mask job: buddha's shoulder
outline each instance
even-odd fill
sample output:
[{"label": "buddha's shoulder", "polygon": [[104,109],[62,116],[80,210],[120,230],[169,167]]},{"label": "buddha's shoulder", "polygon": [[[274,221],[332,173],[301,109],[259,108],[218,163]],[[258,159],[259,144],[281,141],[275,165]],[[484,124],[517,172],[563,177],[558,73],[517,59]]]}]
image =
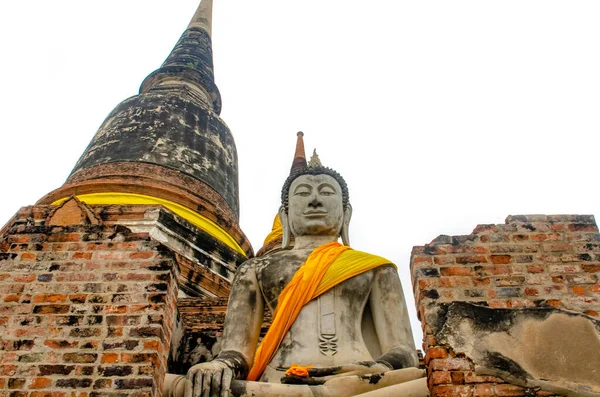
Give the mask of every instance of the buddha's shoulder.
[{"label": "buddha's shoulder", "polygon": [[311,252],[310,250],[305,251],[303,250],[294,250],[286,249],[270,253],[264,256],[252,258],[244,262],[238,269],[238,273],[244,273],[250,271],[260,273],[264,270],[271,267],[278,267],[278,265],[288,265],[296,263],[303,263]]}]

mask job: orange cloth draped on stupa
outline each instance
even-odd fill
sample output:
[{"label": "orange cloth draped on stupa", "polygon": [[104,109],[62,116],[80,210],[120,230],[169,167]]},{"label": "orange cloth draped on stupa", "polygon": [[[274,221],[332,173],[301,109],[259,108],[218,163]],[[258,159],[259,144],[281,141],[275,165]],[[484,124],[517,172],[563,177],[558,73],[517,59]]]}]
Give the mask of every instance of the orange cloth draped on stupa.
[{"label": "orange cloth draped on stupa", "polygon": [[385,258],[355,250],[336,242],[331,242],[315,249],[309,256],[306,261],[298,270],[279,296],[272,323],[256,352],[253,366],[247,376],[247,380],[254,381],[258,380],[301,310],[308,302],[342,282],[357,275],[380,266],[387,264],[395,265]]}]

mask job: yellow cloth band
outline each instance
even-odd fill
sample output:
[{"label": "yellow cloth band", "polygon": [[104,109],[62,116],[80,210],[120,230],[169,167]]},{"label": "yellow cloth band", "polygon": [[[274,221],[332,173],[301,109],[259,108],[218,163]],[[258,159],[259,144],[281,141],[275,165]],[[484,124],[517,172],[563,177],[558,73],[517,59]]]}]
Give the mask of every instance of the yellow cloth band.
[{"label": "yellow cloth band", "polygon": [[272,229],[272,231],[268,234],[263,243],[263,246],[265,246],[272,241],[273,241],[283,236],[283,231],[281,222],[279,214],[277,214],[274,219]]},{"label": "yellow cloth band", "polygon": [[395,265],[385,258],[354,250],[337,242],[331,242],[315,249],[309,256],[303,265],[297,270],[292,279],[279,295],[277,307],[274,312],[272,323],[256,352],[253,365],[246,380],[254,381],[258,380],[275,353],[286,334],[294,322],[304,305],[336,285],[350,278],[367,271],[386,264]]},{"label": "yellow cloth band", "polygon": [[[239,245],[236,240],[223,229],[215,223],[190,209],[174,202],[150,196],[130,193],[109,192],[107,193],[99,193],[85,194],[76,196],[78,200],[90,205],[161,205],[175,213],[206,232],[229,247],[235,250],[246,258],[246,253]],[[67,200],[68,197],[54,201],[51,205],[58,205]]]}]

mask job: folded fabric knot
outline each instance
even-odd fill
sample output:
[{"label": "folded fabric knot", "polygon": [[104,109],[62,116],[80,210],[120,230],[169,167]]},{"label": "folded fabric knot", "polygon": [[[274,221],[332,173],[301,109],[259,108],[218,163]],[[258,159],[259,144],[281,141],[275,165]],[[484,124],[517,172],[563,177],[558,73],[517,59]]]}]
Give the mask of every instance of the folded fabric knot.
[{"label": "folded fabric knot", "polygon": [[285,375],[290,376],[304,377],[308,377],[309,376],[308,369],[313,368],[313,366],[301,366],[296,364],[292,364],[285,373]]}]

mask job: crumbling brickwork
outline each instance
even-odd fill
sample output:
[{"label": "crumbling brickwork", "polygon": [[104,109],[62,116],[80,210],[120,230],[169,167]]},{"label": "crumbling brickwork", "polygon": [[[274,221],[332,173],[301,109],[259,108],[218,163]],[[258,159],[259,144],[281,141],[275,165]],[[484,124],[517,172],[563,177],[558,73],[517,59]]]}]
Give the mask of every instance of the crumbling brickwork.
[{"label": "crumbling brickwork", "polygon": [[158,396],[166,369],[171,337],[176,316],[177,282],[177,268],[173,255],[146,233],[134,233],[123,226],[83,224],[64,226],[49,226],[45,224],[52,207],[39,206],[22,208],[0,237],[0,396],[51,396],[55,397],[78,396]]},{"label": "crumbling brickwork", "polygon": [[[214,359],[220,351],[220,345],[219,340],[222,335],[227,308],[228,298],[187,297],[178,299],[177,306],[183,331],[176,354],[177,359],[170,361],[169,372],[184,375],[192,365],[201,362],[210,361]],[[272,322],[271,314],[267,308],[264,314],[264,319],[261,329],[261,338],[265,335]]]},{"label": "crumbling brickwork", "polygon": [[445,324],[434,324],[430,313],[446,309],[452,303],[465,302],[494,309],[543,308],[564,310],[569,313],[580,313],[592,320],[598,318],[600,310],[600,286],[598,282],[600,271],[600,235],[593,216],[567,215],[553,216],[531,215],[527,216],[509,216],[503,225],[478,225],[471,235],[463,236],[440,236],[425,246],[414,247],[411,259],[411,269],[417,307],[424,331],[424,347],[430,391],[433,396],[548,396],[554,393],[541,391],[537,388],[524,388],[510,384],[497,377],[476,375],[473,362],[436,339],[434,329],[441,329]]}]

